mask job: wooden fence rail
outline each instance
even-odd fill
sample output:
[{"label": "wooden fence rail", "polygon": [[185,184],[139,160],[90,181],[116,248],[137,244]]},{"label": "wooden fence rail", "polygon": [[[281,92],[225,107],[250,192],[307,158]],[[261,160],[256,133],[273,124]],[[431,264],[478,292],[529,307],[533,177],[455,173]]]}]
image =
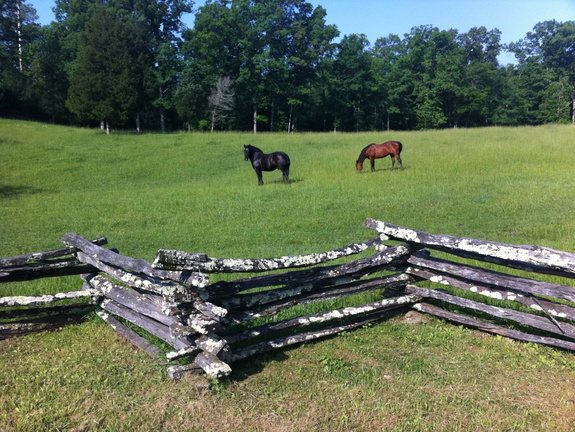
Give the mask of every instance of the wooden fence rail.
[{"label": "wooden fence rail", "polygon": [[[258,259],[232,259],[210,258],[206,254],[160,249],[152,263],[124,256],[116,250],[101,247],[108,242],[103,237],[89,241],[75,234],[67,234],[61,239],[67,247],[56,250],[0,259],[0,282],[11,282],[63,275],[82,274],[82,291],[34,296],[0,297],[0,339],[78,321],[79,316],[93,310],[124,337],[150,354],[167,362],[169,377],[177,378],[187,371],[202,372],[215,379],[230,375],[232,363],[267,351],[321,338],[352,329],[412,309],[487,332],[575,351],[575,255],[537,246],[520,246],[427,233],[367,218],[363,225],[378,232],[378,237],[330,251],[305,255]],[[292,307],[317,302],[322,312],[293,317]],[[231,281],[210,281],[208,275],[218,273],[248,274]],[[166,349],[151,343],[149,333],[172,348]],[[341,299],[347,306],[334,309],[330,300]],[[289,318],[277,319],[280,310]],[[527,276],[533,274],[544,275],[536,279]],[[357,260],[350,257],[363,253]]]}]

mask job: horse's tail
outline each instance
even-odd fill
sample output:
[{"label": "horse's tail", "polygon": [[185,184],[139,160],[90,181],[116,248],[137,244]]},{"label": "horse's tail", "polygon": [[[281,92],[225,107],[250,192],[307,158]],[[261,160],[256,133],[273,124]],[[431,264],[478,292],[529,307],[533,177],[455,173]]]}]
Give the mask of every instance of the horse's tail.
[{"label": "horse's tail", "polygon": [[371,143],[362,149],[357,160],[357,162],[363,162],[366,158],[365,154],[367,150],[370,146],[374,145],[374,143]]},{"label": "horse's tail", "polygon": [[403,146],[401,142],[397,141],[396,141],[398,145],[398,155],[401,154]]}]

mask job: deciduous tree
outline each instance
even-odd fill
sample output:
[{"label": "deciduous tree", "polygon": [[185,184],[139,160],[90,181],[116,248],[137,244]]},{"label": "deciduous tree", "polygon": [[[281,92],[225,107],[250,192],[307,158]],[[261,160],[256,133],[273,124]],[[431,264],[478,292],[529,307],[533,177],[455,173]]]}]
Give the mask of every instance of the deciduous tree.
[{"label": "deciduous tree", "polygon": [[218,80],[208,100],[209,107],[211,114],[211,132],[215,130],[216,123],[225,120],[234,107],[235,99],[234,82],[230,77],[222,76]]}]

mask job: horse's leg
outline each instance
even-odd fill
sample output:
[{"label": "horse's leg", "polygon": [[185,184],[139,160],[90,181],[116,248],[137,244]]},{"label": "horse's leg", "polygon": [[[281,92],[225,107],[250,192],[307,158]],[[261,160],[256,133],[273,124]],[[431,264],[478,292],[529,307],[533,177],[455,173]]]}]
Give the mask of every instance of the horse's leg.
[{"label": "horse's leg", "polygon": [[392,165],[391,169],[393,170],[394,169],[395,161],[395,157],[392,153],[390,156],[392,161]]},{"label": "horse's leg", "polygon": [[398,154],[397,158],[401,169],[403,169],[402,160],[400,156]]},{"label": "horse's leg", "polygon": [[260,170],[256,170],[256,174],[258,179],[258,185],[262,185],[264,184],[263,181],[262,171]]},{"label": "horse's leg", "polygon": [[374,172],[375,170],[375,165],[374,167],[375,162],[375,158],[370,158],[371,167],[371,171]]},{"label": "horse's leg", "polygon": [[283,178],[283,182],[285,183],[289,183],[289,168],[282,170]]}]

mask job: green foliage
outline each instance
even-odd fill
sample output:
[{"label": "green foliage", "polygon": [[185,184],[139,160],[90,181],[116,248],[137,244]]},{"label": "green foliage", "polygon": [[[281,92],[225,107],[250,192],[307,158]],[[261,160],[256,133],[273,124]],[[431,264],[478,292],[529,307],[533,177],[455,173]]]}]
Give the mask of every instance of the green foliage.
[{"label": "green foliage", "polygon": [[137,78],[143,74],[143,69],[139,69],[137,60],[141,47],[133,47],[133,41],[139,39],[134,37],[134,28],[130,28],[112,9],[101,7],[96,9],[80,39],[80,46],[77,63],[70,77],[70,92],[67,104],[68,108],[85,122],[97,123],[102,120],[111,123],[122,124],[128,119],[128,115],[136,111],[138,95],[138,83],[144,80]]},{"label": "green foliage", "polygon": [[26,61],[29,61],[29,53],[22,48],[34,41],[39,32],[39,27],[35,22],[38,18],[36,11],[31,5],[24,1],[18,0],[4,0],[0,5],[0,71],[4,72],[7,70],[13,69],[22,72],[21,67],[25,62],[23,56],[26,55]]},{"label": "green foliage", "polygon": [[[430,25],[415,27],[402,38],[394,34],[379,38],[371,45],[363,34],[342,35],[340,42],[337,27],[326,22],[327,10],[302,0],[249,1],[245,0],[210,0],[197,10],[193,29],[185,29],[180,16],[192,12],[193,1],[56,0],[56,22],[40,29],[32,6],[11,0],[2,5],[0,28],[0,63],[2,67],[0,114],[13,115],[13,111],[61,123],[86,124],[104,119],[124,130],[136,124],[138,129],[193,129],[209,117],[206,108],[217,81],[225,76],[235,82],[235,105],[221,129],[233,130],[310,131],[414,130],[502,125],[536,125],[571,121],[575,88],[575,22],[541,21],[521,40],[507,46],[500,43],[501,31],[477,26],[460,35],[456,30],[442,30]],[[505,51],[516,54],[518,65],[498,65],[498,55]],[[17,3],[22,6],[22,40],[15,37]],[[101,19],[102,9],[107,10],[107,19]]]},{"label": "green foliage", "polygon": [[69,116],[69,112],[65,107],[69,83],[65,67],[67,57],[60,31],[60,26],[56,24],[55,25],[43,27],[40,38],[30,47],[34,54],[29,71],[32,82],[31,88],[34,95],[37,95],[39,107],[48,117],[53,122],[66,120]]}]

